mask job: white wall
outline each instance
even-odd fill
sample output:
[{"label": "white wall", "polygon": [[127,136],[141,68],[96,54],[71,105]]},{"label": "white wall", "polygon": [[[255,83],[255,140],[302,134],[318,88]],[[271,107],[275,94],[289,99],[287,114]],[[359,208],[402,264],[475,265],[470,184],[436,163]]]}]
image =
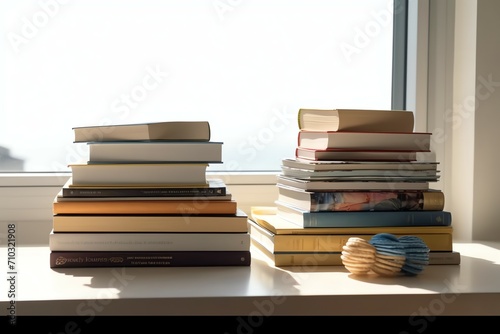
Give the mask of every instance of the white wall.
[{"label": "white wall", "polygon": [[473,225],[472,236],[475,239],[500,241],[500,220],[497,215],[500,204],[498,196],[500,189],[500,176],[497,171],[500,163],[500,79],[500,0],[477,0],[477,32],[475,73],[476,93],[476,106],[474,118],[474,178]]},{"label": "white wall", "polygon": [[497,175],[497,165],[500,161],[500,132],[497,125],[500,121],[498,109],[500,105],[500,40],[497,35],[500,30],[500,0],[431,0],[430,5],[434,10],[434,26],[431,22],[429,52],[429,115],[428,126],[430,131],[437,133],[439,139],[434,143],[437,157],[442,163],[442,179],[439,184],[446,194],[446,205],[445,209],[452,212],[455,235],[455,241],[484,240],[500,241],[500,224],[496,215],[499,203],[496,195],[500,186],[500,179]]}]

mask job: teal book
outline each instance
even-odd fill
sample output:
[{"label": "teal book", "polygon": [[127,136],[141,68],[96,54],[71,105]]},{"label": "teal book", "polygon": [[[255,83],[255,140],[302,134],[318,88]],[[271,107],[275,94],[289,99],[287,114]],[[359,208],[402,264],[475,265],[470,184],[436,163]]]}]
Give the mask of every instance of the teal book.
[{"label": "teal book", "polygon": [[317,211],[315,212],[298,209],[277,201],[276,204],[278,216],[304,228],[325,227],[368,227],[399,226],[450,226],[452,222],[452,217],[451,212],[442,210],[414,211]]}]

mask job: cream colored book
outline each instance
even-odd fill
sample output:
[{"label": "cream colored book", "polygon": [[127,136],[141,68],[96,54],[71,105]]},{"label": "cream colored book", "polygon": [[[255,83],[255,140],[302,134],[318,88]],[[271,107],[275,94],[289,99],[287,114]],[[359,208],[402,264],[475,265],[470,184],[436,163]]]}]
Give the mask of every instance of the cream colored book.
[{"label": "cream colored book", "polygon": [[72,172],[72,184],[79,186],[152,186],[158,186],[163,185],[167,186],[180,185],[206,185],[206,170],[209,163],[75,163],[69,165]]},{"label": "cream colored book", "polygon": [[164,122],[138,123],[132,124],[126,124],[86,126],[73,127],[74,137],[74,142],[131,141],[144,141],[163,140],[180,141],[184,140],[191,141],[210,141],[210,124],[206,121],[166,121]]},{"label": "cream colored book", "polygon": [[413,132],[414,126],[414,116],[413,112],[404,110],[374,110],[352,109],[311,109],[301,108],[298,113],[298,125],[300,130],[319,131],[380,132]]},{"label": "cream colored book", "polygon": [[243,211],[238,209],[237,213],[232,215],[208,215],[204,214],[190,215],[139,215],[135,214],[119,215],[53,215],[53,228],[54,232],[173,232],[222,233],[239,233],[248,232],[247,216]]}]

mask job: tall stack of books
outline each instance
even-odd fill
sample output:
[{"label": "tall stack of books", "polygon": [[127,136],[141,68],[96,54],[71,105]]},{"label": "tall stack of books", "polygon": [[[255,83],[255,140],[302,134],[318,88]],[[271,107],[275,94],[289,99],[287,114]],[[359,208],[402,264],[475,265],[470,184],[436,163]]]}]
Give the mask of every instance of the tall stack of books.
[{"label": "tall stack of books", "polygon": [[253,244],[269,256],[278,266],[293,265],[343,265],[340,256],[344,245],[350,237],[360,237],[367,240],[379,233],[390,233],[396,236],[409,235],[420,237],[430,249],[430,264],[459,264],[460,256],[453,248],[451,213],[444,210],[445,198],[443,191],[430,187],[431,183],[439,180],[438,164],[431,149],[431,133],[415,132],[413,112],[401,110],[364,110],[342,109],[328,110],[300,109],[298,115],[299,131],[295,157],[282,159],[281,172],[277,179],[278,195],[274,208],[253,207],[250,221],[250,232]]},{"label": "tall stack of books", "polygon": [[88,147],[88,161],[71,164],[71,177],[53,201],[53,229],[49,235],[50,263],[51,268],[86,267],[164,267],[197,266],[249,266],[251,261],[248,216],[240,209],[222,179],[209,179],[206,172],[210,163],[222,163],[222,142],[211,141],[210,126],[208,122],[203,121],[167,122],[104,126],[74,127],[75,143],[85,143]]}]

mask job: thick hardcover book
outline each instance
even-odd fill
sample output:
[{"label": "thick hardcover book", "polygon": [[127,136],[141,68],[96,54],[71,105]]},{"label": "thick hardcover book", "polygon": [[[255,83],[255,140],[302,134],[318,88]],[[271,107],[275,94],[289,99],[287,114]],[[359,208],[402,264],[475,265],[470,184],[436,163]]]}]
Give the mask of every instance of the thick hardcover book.
[{"label": "thick hardcover book", "polygon": [[158,140],[187,141],[210,141],[210,124],[206,121],[167,121],[165,122],[141,123],[109,125],[81,126],[73,128],[74,136],[74,142],[111,141],[149,141]]},{"label": "thick hardcover book", "polygon": [[431,151],[427,150],[423,151],[405,150],[373,150],[339,149],[313,149],[301,147],[297,147],[295,152],[297,158],[313,160],[326,160],[363,161],[398,161],[405,162],[421,160],[420,157],[422,153],[430,153]]},{"label": "thick hardcover book", "polygon": [[52,225],[54,232],[192,232],[203,233],[222,232],[241,233],[248,232],[247,216],[242,210],[238,210],[238,213],[234,215],[54,215]]},{"label": "thick hardcover book", "polygon": [[298,146],[311,149],[352,149],[375,150],[402,150],[429,151],[430,147],[431,133],[417,132],[406,133],[390,132],[349,132],[327,131],[307,131],[303,130],[298,132]]},{"label": "thick hardcover book", "polygon": [[89,151],[89,162],[149,162],[153,161],[160,162],[187,162],[210,163],[222,163],[222,142],[205,142],[185,141],[181,142],[165,141],[139,142],[91,142],[87,144]]},{"label": "thick hardcover book", "polygon": [[[351,237],[358,237],[369,241],[375,234],[319,234],[315,235],[311,234],[275,234],[266,229],[250,219],[250,233],[252,237],[258,240],[263,244],[268,245],[268,248],[274,252],[295,252],[299,251],[330,252],[341,252],[344,246]],[[452,233],[439,234],[435,233],[427,234],[403,233],[401,234],[393,234],[396,236],[410,235],[418,237],[424,242],[431,251],[452,251],[453,247]]]},{"label": "thick hardcover book", "polygon": [[313,109],[301,108],[298,112],[298,126],[300,130],[318,131],[377,132],[413,132],[414,124],[414,116],[413,112],[404,110],[371,110],[349,109]]},{"label": "thick hardcover book", "polygon": [[373,161],[318,161],[296,158],[286,158],[282,160],[282,165],[286,167],[306,170],[315,171],[334,171],[341,170],[339,171],[366,170],[400,170],[404,172],[408,172],[420,170],[437,171],[438,162],[434,161],[419,161],[407,162],[391,161],[387,162]]},{"label": "thick hardcover book", "polygon": [[252,236],[251,241],[253,248],[265,255],[276,267],[289,266],[304,266],[308,268],[313,268],[317,266],[344,266],[341,257],[341,252],[274,252],[261,243]]},{"label": "thick hardcover book", "polygon": [[296,224],[284,219],[277,215],[277,207],[271,207],[257,206],[251,208],[251,219],[263,227],[275,234],[297,234],[301,235],[308,234],[370,234],[387,233],[399,235],[406,234],[453,234],[453,226],[380,226],[358,227],[323,227],[307,228]]},{"label": "thick hardcover book", "polygon": [[278,186],[278,200],[291,206],[308,211],[400,211],[443,210],[445,202],[444,192],[437,190],[415,191],[325,191],[312,192],[284,186]]},{"label": "thick hardcover book", "polygon": [[206,185],[186,185],[163,187],[154,185],[145,187],[141,186],[128,187],[118,186],[78,186],[72,184],[71,177],[66,184],[62,188],[62,197],[73,197],[77,198],[82,197],[88,198],[119,197],[186,197],[219,196],[224,197],[227,193],[227,189],[226,185],[222,179],[207,179]]},{"label": "thick hardcover book", "polygon": [[103,233],[90,233],[76,232],[60,233],[52,231],[49,235],[49,249],[52,251],[236,251],[249,250],[250,242],[250,237],[249,233],[141,233],[123,232]]},{"label": "thick hardcover book", "polygon": [[291,207],[281,202],[276,201],[277,210],[277,214],[281,217],[299,226],[311,228],[320,227],[359,227],[382,226],[447,226],[451,225],[452,219],[451,212],[445,211],[343,211],[328,211],[314,212],[306,211]]},{"label": "thick hardcover book", "polygon": [[[273,252],[266,248],[263,244],[259,243],[256,239],[252,238],[252,245],[256,251],[260,251],[262,253],[277,267],[293,266],[304,266],[308,268],[313,268],[316,266],[344,266],[341,258],[342,252]],[[445,252],[429,251],[429,265],[460,265],[460,253],[456,251]]]},{"label": "thick hardcover book", "polygon": [[238,209],[236,200],[192,200],[188,199],[184,200],[143,200],[139,201],[135,200],[105,200],[101,201],[98,199],[94,200],[70,201],[57,201],[57,196],[53,204],[53,214],[141,214],[145,215],[166,214],[190,215],[205,214],[219,215],[226,214],[236,214]]},{"label": "thick hardcover book", "polygon": [[72,181],[74,185],[85,186],[162,186],[182,185],[201,186],[206,185],[207,181],[206,177],[207,163],[77,163],[69,165],[72,172]]},{"label": "thick hardcover book", "polygon": [[50,268],[74,268],[97,267],[182,267],[205,266],[249,266],[251,263],[251,254],[249,250],[244,251],[165,251],[161,252],[139,251],[128,252],[112,251],[113,252],[106,251],[102,252],[96,251],[52,251],[50,254]]},{"label": "thick hardcover book", "polygon": [[429,185],[431,181],[391,181],[388,177],[386,180],[372,181],[365,181],[359,180],[355,181],[351,180],[307,180],[284,176],[285,175],[277,175],[277,184],[301,189],[309,191],[319,191],[324,190],[335,191],[358,190],[381,190],[388,191],[405,190],[426,190],[430,189]]}]

